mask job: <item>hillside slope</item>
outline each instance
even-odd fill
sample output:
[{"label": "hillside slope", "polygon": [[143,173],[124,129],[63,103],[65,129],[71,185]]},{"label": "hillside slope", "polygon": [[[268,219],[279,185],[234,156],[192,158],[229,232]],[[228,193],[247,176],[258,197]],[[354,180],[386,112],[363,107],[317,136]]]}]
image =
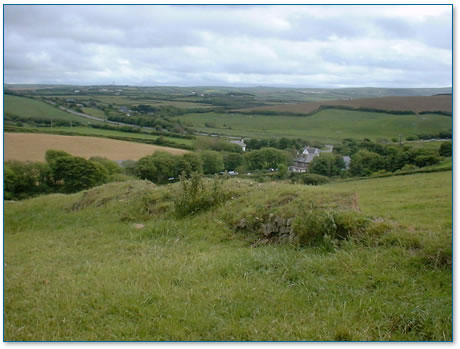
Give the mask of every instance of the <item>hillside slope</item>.
[{"label": "hillside slope", "polygon": [[[452,340],[451,207],[451,172],[445,172],[342,183],[319,187],[274,183],[259,184],[236,179],[225,181],[219,191],[227,194],[221,205],[179,219],[174,213],[175,202],[182,196],[180,184],[157,186],[145,181],[113,183],[72,195],[50,195],[24,201],[5,203],[4,255],[4,340],[250,340]],[[285,224],[278,217],[293,216],[308,224],[295,226],[307,233],[314,222],[325,222],[331,233],[340,231],[327,223],[348,216],[345,232],[364,220],[373,226],[336,240],[325,234],[320,242],[312,244],[273,238]],[[266,223],[261,231],[252,229],[261,221]],[[204,183],[206,190],[212,193],[212,183]]]}]

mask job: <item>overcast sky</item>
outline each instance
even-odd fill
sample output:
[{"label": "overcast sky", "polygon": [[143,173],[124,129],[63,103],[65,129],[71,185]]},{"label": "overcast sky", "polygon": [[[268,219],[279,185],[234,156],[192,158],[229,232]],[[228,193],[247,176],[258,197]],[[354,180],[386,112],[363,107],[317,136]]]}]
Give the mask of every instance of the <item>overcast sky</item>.
[{"label": "overcast sky", "polygon": [[98,84],[159,85],[192,86],[204,85],[318,87],[446,87],[452,85],[452,6],[432,5],[388,6],[162,6],[84,6],[4,5],[4,77],[6,83]]}]

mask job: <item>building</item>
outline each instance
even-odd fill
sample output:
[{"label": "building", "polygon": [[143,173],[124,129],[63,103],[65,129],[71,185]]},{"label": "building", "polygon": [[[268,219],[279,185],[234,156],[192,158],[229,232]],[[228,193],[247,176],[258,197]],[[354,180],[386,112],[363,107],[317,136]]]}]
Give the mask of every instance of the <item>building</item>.
[{"label": "building", "polygon": [[245,152],[246,146],[246,144],[245,144],[243,139],[239,140],[234,140],[230,141],[230,143],[235,144],[241,147],[243,151],[244,152]]},{"label": "building", "polygon": [[346,170],[349,169],[351,161],[351,158],[348,156],[343,156],[343,160],[345,164],[345,168]]},{"label": "building", "polygon": [[315,157],[320,155],[320,150],[317,148],[309,147],[305,147],[301,154],[294,160],[294,164],[293,165],[289,167],[289,171],[302,173],[308,171],[308,167]]}]

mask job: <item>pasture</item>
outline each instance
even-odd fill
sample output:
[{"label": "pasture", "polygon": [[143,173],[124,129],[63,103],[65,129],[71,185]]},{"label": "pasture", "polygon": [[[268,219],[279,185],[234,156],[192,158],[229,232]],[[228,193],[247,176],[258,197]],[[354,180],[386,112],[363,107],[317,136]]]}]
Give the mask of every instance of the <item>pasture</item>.
[{"label": "pasture", "polygon": [[[203,340],[270,341],[275,340],[360,341],[448,341],[453,339],[452,317],[451,172],[443,172],[330,184],[319,187],[274,183],[259,184],[237,179],[226,181],[223,188],[236,195],[220,206],[194,216],[176,219],[171,210],[180,185],[155,186],[145,181],[113,183],[72,195],[55,194],[18,202],[5,202],[4,255],[4,341],[69,340],[132,340]],[[349,240],[328,247],[295,247],[288,244],[251,244],[246,234],[233,231],[226,221],[230,216],[285,204],[292,197],[304,197],[309,203],[322,202],[327,208],[353,197],[361,212],[375,220],[382,220],[392,228],[363,240]]]},{"label": "pasture", "polygon": [[143,156],[150,155],[156,151],[165,151],[174,154],[182,154],[188,151],[178,149],[153,145],[102,138],[79,136],[66,136],[47,134],[21,133],[4,133],[4,160],[37,161],[44,161],[46,151],[50,149],[61,150],[68,152],[72,155],[87,158],[94,156],[98,156],[105,157],[111,160],[137,160]]},{"label": "pasture", "polygon": [[[98,128],[84,127],[53,127],[52,131],[53,130],[58,131],[70,132],[79,134],[87,136],[91,136],[114,137],[120,137],[131,138],[135,140],[141,140],[152,141],[158,139],[160,136],[153,135],[145,133],[126,132],[115,130],[102,129]],[[179,144],[189,145],[193,145],[193,139],[189,139],[177,138],[173,137],[161,136],[165,140]]]},{"label": "pasture", "polygon": [[324,142],[339,143],[345,138],[355,138],[360,139],[367,138],[371,139],[399,137],[400,133],[404,137],[425,133],[444,131],[452,127],[452,118],[447,116],[426,114],[418,116],[414,115],[396,115],[384,113],[331,109],[322,111],[310,116],[268,115],[249,115],[233,113],[211,113],[189,114],[178,117],[183,121],[204,132],[247,137],[265,138],[276,137],[297,137]]},{"label": "pasture", "polygon": [[31,119],[32,120],[36,118],[41,119],[73,121],[77,121],[87,124],[88,119],[66,112],[41,101],[28,98],[9,95],[4,95],[4,110],[5,114],[10,114]]},{"label": "pasture", "polygon": [[437,96],[417,96],[395,97],[366,98],[364,99],[350,99],[329,101],[302,103],[286,104],[269,106],[254,108],[242,109],[241,111],[257,112],[258,111],[268,111],[309,114],[315,112],[322,106],[333,106],[338,107],[342,106],[350,108],[358,109],[362,108],[367,109],[374,109],[384,111],[411,111],[415,113],[440,111],[452,113],[452,95],[439,95]]}]

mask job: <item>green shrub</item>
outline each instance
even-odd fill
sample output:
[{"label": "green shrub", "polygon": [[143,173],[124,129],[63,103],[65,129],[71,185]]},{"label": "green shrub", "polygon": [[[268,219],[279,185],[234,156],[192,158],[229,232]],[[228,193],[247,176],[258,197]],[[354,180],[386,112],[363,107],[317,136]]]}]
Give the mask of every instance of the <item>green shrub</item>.
[{"label": "green shrub", "polygon": [[297,183],[309,185],[318,185],[327,183],[330,181],[328,177],[316,174],[303,174],[293,180]]},{"label": "green shrub", "polygon": [[328,240],[344,240],[354,236],[358,236],[364,233],[370,222],[370,220],[359,214],[353,211],[343,211],[321,210],[314,209],[306,211],[296,217],[293,221],[292,228],[295,235],[294,241],[301,246],[317,246],[322,244]]},{"label": "green shrub", "polygon": [[440,160],[437,156],[431,155],[420,155],[415,158],[415,162],[418,167],[421,167],[434,165],[439,163],[441,161]]},{"label": "green shrub", "polygon": [[182,217],[190,215],[194,215],[200,212],[205,211],[222,203],[229,197],[229,194],[224,191],[222,180],[214,179],[211,186],[204,182],[200,174],[196,173],[193,173],[190,179],[186,179],[185,175],[180,175],[180,190],[174,203],[175,212],[178,217]]},{"label": "green shrub", "polygon": [[53,161],[50,166],[51,168],[52,177],[57,187],[62,189],[64,192],[69,193],[76,192],[93,187],[100,184],[105,183],[109,172],[101,165],[95,162],[90,161],[80,157],[65,157],[60,157]]},{"label": "green shrub", "polygon": [[440,147],[439,150],[439,155],[446,157],[448,157],[452,156],[452,142],[443,142]]},{"label": "green shrub", "polygon": [[122,168],[114,161],[108,159],[104,157],[94,156],[96,157],[90,157],[89,160],[98,163],[104,167],[107,171],[109,175],[118,174],[122,172]]}]

